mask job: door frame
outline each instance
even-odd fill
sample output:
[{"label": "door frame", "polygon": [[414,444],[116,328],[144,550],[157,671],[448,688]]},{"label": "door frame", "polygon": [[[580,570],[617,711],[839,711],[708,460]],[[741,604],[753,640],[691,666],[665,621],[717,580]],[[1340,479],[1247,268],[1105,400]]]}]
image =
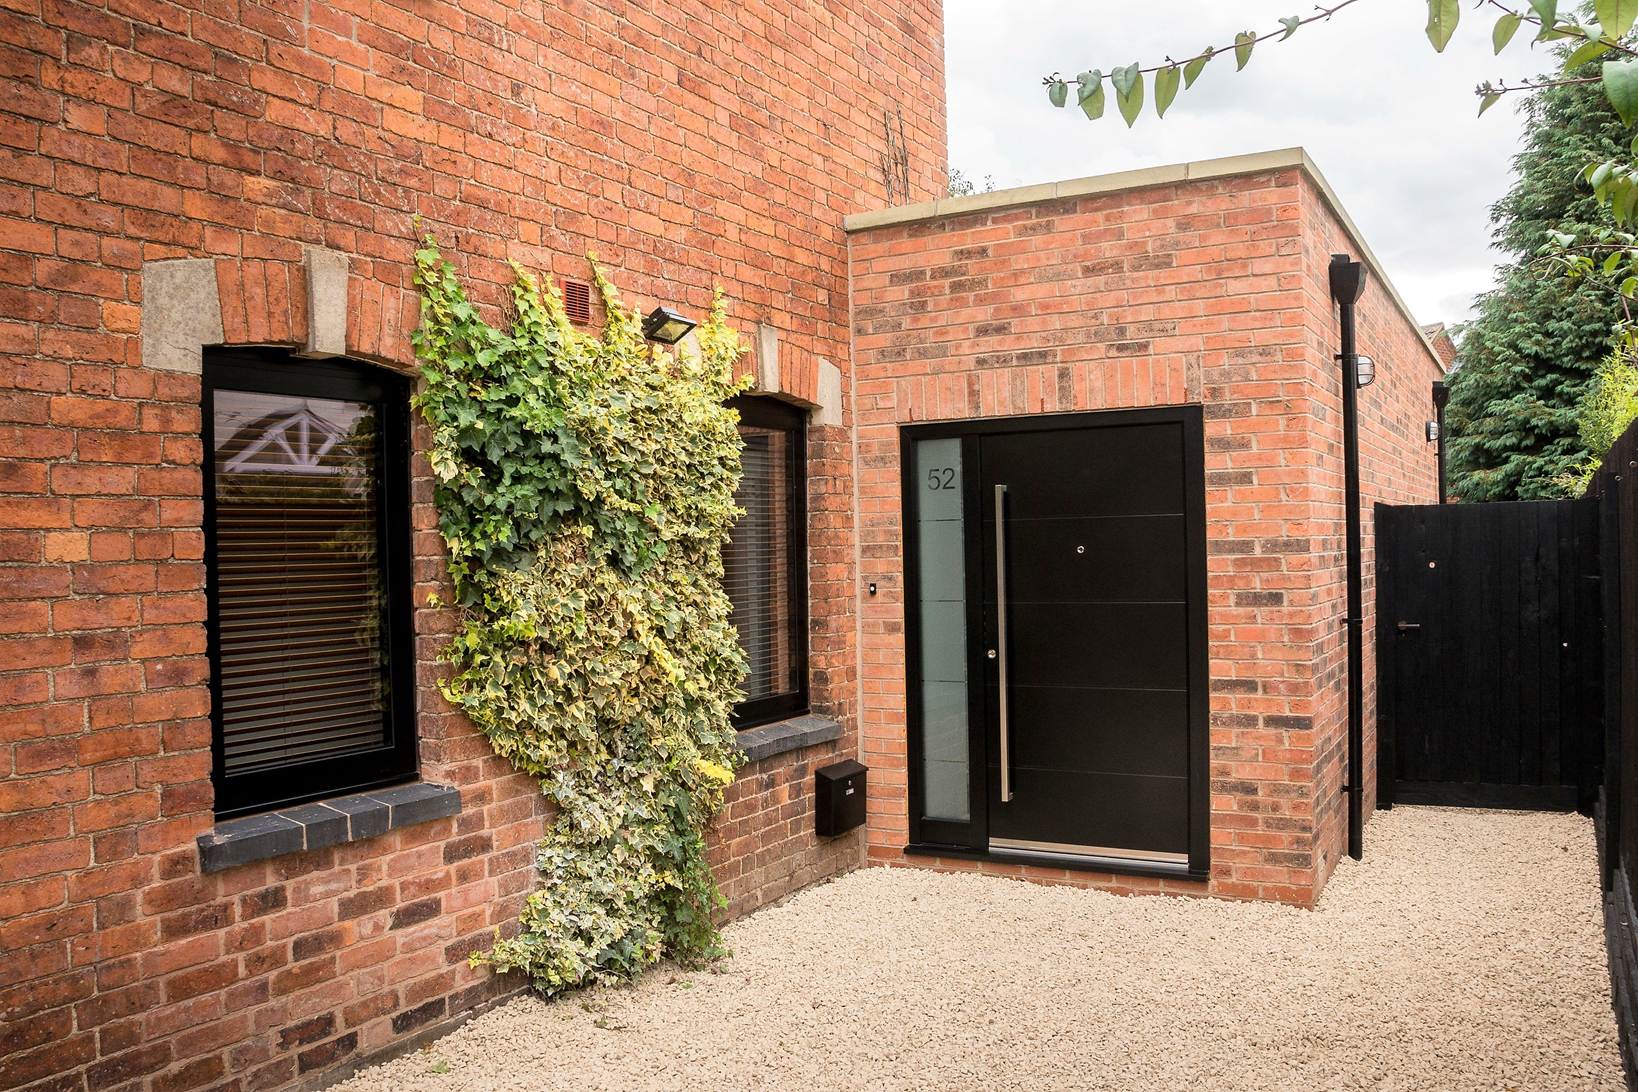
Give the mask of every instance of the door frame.
[{"label": "door frame", "polygon": [[[933,422],[899,426],[905,705],[909,838],[906,855],[990,860],[1080,871],[1208,880],[1210,867],[1209,644],[1203,406],[1193,404],[1139,409],[1123,409]],[[1059,857],[991,854],[988,850],[988,741],[982,642],[968,644],[970,823],[924,820],[925,791],[923,768],[920,621],[915,592],[919,585],[919,538],[916,442],[957,437],[962,440],[963,503],[966,520],[975,520],[980,509],[979,437],[990,435],[1160,424],[1182,425],[1186,551],[1186,613],[1188,632],[1188,866],[1134,860],[1128,863],[1106,859],[1085,868]],[[981,632],[983,599],[968,593],[967,632]],[[967,573],[980,563],[981,534],[965,534]]]}]

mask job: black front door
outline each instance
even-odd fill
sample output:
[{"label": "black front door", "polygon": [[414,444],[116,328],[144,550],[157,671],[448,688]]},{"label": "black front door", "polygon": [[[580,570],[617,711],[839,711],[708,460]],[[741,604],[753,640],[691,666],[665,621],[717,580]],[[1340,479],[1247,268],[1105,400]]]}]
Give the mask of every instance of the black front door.
[{"label": "black front door", "polygon": [[[924,499],[913,528],[928,540],[918,544],[912,612],[918,618],[912,709],[921,714],[921,768],[934,793],[912,794],[923,806],[921,830],[990,856],[1094,868],[1200,874],[1207,868],[1203,453],[1198,409],[1183,408],[929,426],[917,469]],[[966,429],[960,443],[962,574],[970,759],[965,768],[972,807],[965,826],[950,822],[948,759],[951,731],[940,731],[951,705],[948,634],[927,632],[927,624],[949,629],[953,613],[943,600],[955,583],[935,541],[954,532],[926,516],[941,502],[932,487],[953,482],[948,464],[957,448],[937,430]]]}]

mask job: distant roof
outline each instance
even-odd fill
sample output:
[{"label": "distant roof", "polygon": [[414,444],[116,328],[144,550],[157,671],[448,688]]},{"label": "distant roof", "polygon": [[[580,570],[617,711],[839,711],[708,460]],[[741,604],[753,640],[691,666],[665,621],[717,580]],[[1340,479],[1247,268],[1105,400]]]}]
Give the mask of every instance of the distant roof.
[{"label": "distant roof", "polygon": [[1422,326],[1422,332],[1439,357],[1447,373],[1454,371],[1457,366],[1457,348],[1444,322],[1439,322]]}]

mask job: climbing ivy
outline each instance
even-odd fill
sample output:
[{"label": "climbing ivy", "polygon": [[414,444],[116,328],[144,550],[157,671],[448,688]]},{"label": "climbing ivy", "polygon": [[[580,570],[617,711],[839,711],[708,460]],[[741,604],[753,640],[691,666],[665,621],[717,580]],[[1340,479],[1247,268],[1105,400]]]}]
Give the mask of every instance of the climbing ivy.
[{"label": "climbing ivy", "polygon": [[721,550],[737,512],[732,499],[741,469],[735,413],[723,403],[741,388],[731,376],[743,346],[725,322],[721,296],[698,334],[699,352],[651,349],[601,273],[593,269],[609,318],[600,338],[569,323],[559,293],[514,265],[514,318],[508,331],[486,324],[430,236],[415,256],[423,319],[414,340],[426,381],[415,402],[430,425],[436,508],[462,622],[445,655],[459,671],[442,689],[516,768],[536,777],[556,812],[538,849],[539,888],[527,898],[519,932],[472,961],[524,972],[545,992],[630,976],[664,956],[699,959],[719,950],[712,912],[723,903],[705,861],[704,832],[739,761],[728,716],[745,671],[722,586]]}]

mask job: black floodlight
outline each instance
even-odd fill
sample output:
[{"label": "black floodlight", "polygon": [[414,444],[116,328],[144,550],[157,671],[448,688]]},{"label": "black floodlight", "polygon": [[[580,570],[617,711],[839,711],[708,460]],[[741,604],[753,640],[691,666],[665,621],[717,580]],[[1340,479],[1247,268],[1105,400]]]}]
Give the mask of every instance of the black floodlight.
[{"label": "black floodlight", "polygon": [[674,345],[696,327],[697,323],[666,307],[660,306],[647,316],[643,323],[643,334],[647,339],[668,345]]}]

